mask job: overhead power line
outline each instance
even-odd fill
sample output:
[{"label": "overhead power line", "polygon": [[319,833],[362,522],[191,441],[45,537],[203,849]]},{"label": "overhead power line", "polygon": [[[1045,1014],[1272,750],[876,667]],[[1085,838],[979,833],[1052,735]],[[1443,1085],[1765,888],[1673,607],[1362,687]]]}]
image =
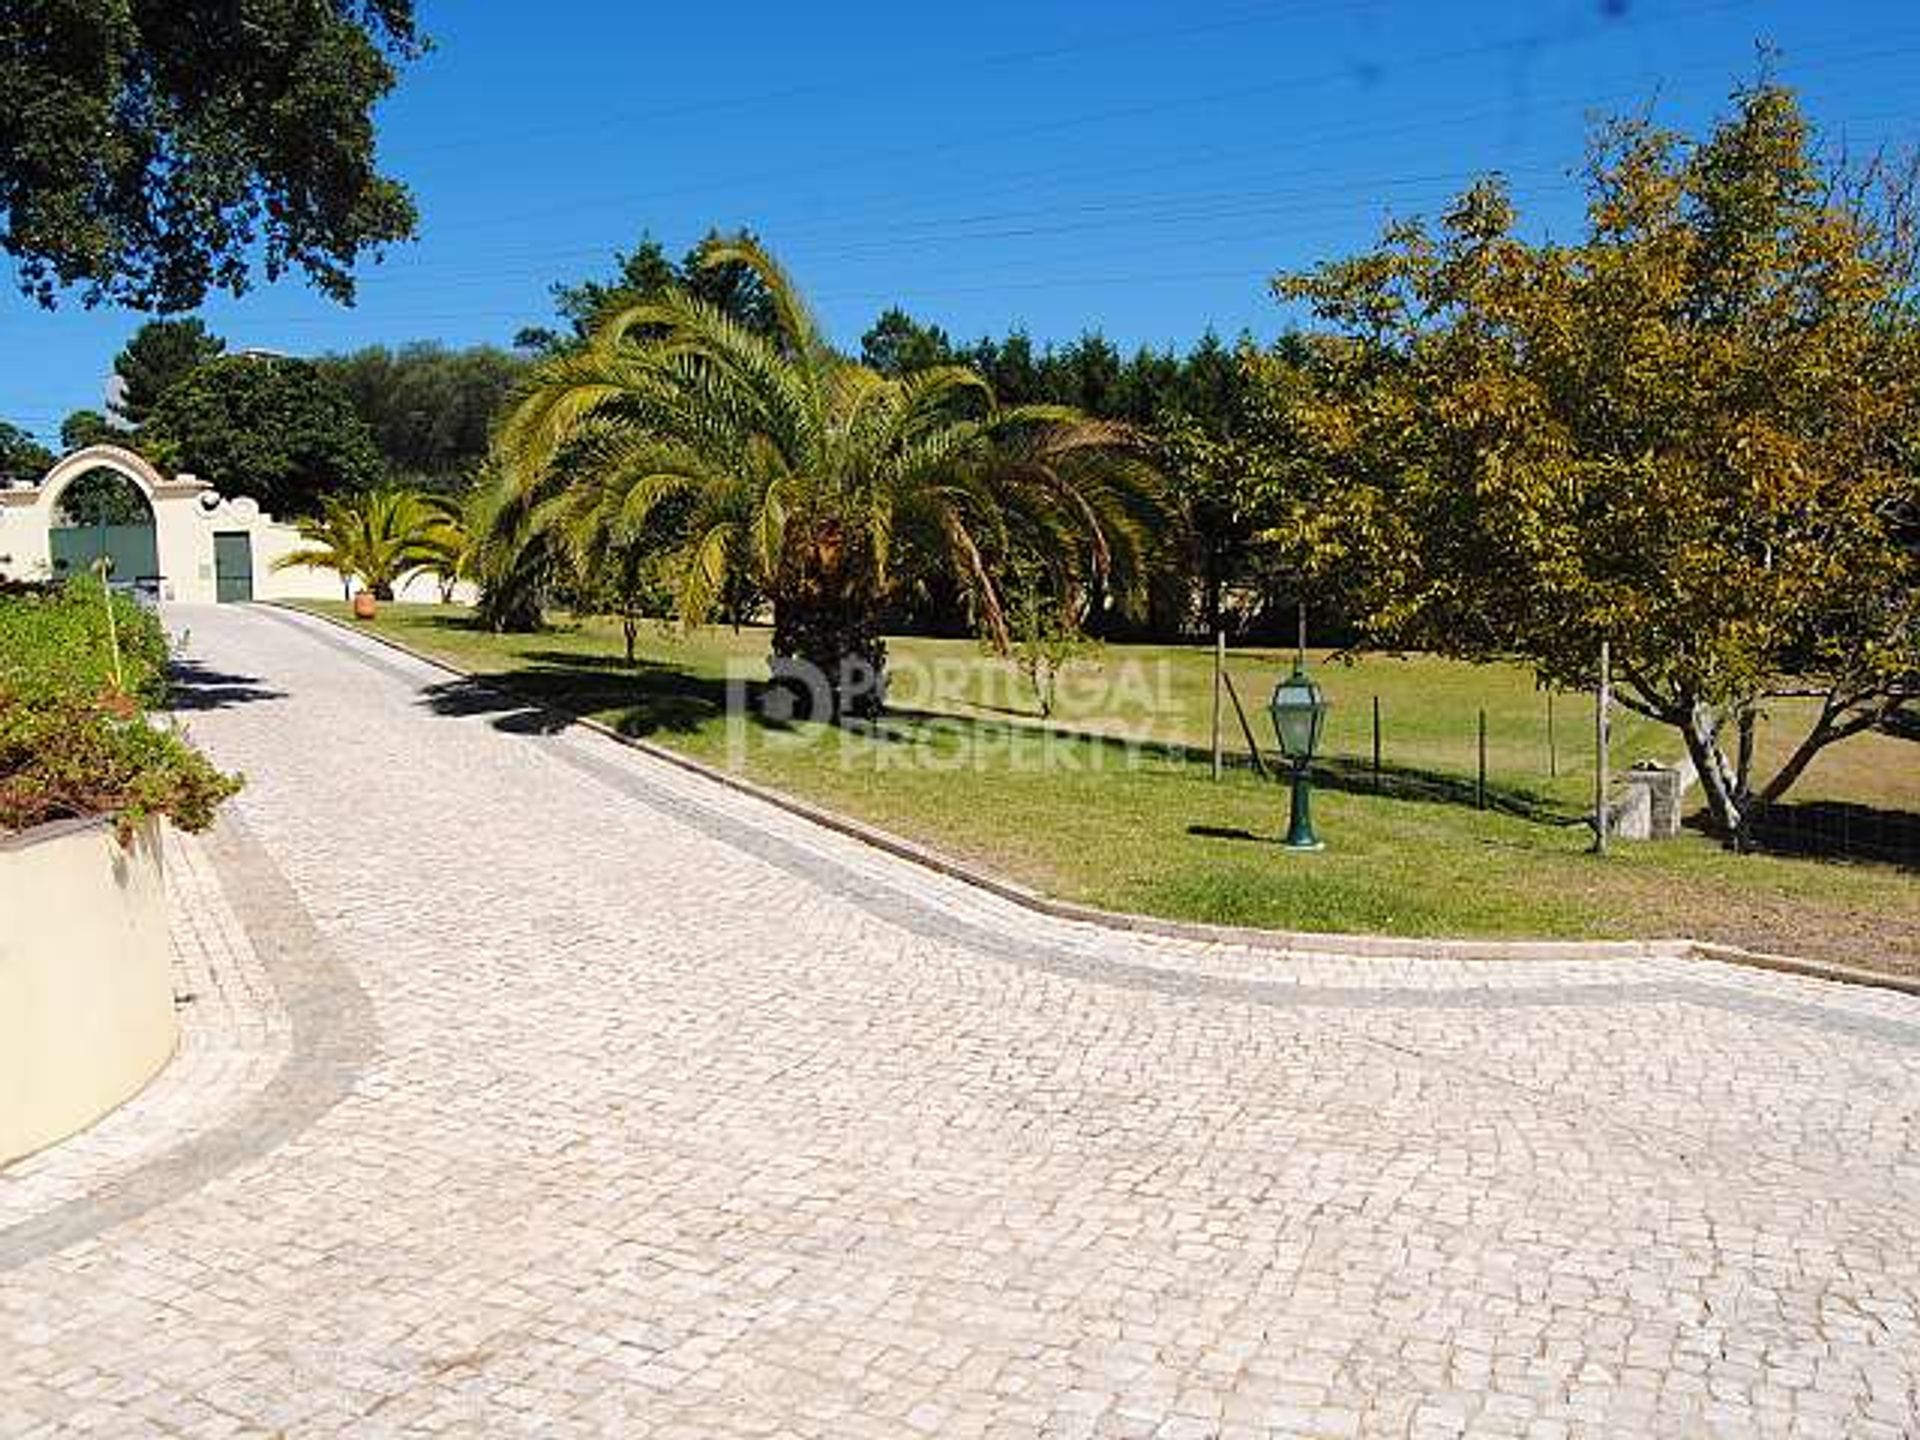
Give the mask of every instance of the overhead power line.
[{"label": "overhead power line", "polygon": [[[890,160],[921,159],[988,144],[1278,94],[1293,94],[1305,88],[1351,82],[1355,76],[1350,65],[1304,75],[1279,78],[1252,85],[1212,90],[984,130],[939,141],[856,152],[801,165],[793,165],[711,181],[665,187],[543,207],[537,210],[493,216],[472,225],[443,227],[443,233],[458,233],[500,225],[551,220],[554,216],[598,209],[643,198],[650,201],[726,190],[734,186],[775,184]],[[1400,63],[1409,68],[1434,66],[1518,51],[1538,53],[1542,48],[1569,43],[1574,37],[1561,31],[1534,31],[1497,40],[1404,57]],[[1707,3],[1664,13],[1663,18],[1685,18],[1745,7],[1751,0],[1711,0]]]},{"label": "overhead power line", "polygon": [[[430,154],[459,149],[493,147],[505,140],[543,139],[575,134],[604,133],[609,127],[638,125],[785,104],[793,100],[827,96],[841,97],[861,89],[872,73],[870,68],[859,74],[742,94],[732,92],[707,99],[643,108],[616,108],[591,117],[534,126],[511,127],[446,138],[424,146],[409,147],[411,153]],[[1366,0],[1324,0],[1316,4],[1262,5],[1201,20],[1138,29],[1040,47],[941,60],[939,67],[943,75],[1006,67],[1224,31],[1280,21],[1298,21],[1319,15],[1363,10]]]}]

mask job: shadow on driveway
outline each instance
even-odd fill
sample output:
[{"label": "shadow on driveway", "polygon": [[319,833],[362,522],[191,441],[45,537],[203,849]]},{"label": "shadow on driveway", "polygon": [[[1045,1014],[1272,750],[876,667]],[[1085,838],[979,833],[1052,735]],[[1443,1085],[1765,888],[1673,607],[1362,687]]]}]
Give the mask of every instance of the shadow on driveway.
[{"label": "shadow on driveway", "polygon": [[259,677],[221,671],[192,660],[176,660],[169,668],[168,709],[180,713],[212,711],[255,702],[285,698],[286,692],[266,686]]}]

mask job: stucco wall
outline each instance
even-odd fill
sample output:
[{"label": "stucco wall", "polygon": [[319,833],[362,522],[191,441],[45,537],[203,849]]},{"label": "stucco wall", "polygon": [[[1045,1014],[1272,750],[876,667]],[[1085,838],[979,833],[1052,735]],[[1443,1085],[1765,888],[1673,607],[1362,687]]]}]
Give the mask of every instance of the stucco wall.
[{"label": "stucco wall", "polygon": [[[212,484],[186,473],[166,478],[138,455],[113,446],[93,446],[64,457],[36,488],[0,491],[0,576],[41,579],[52,570],[48,536],[65,484],[92,469],[105,468],[120,474],[139,490],[153,511],[162,600],[209,604],[218,599],[214,535],[242,532],[250,537],[254,599],[341,599],[344,593],[339,575],[330,569],[294,568],[276,571],[273,562],[304,544],[293,525],[279,522],[250,499],[223,497]],[[421,602],[439,601],[439,587],[430,577],[414,577],[397,591],[398,599]],[[454,598],[470,603],[475,590],[463,582]]]},{"label": "stucco wall", "polygon": [[104,822],[62,822],[0,839],[0,1164],[44,1147],[85,1127],[138,1091],[171,1056],[177,1039],[167,928],[161,845],[157,825],[144,828],[126,850]]},{"label": "stucco wall", "polygon": [[[0,575],[41,579],[52,572],[49,538],[62,493],[69,482],[94,469],[112,470],[137,488],[153,512],[157,560],[171,598],[201,598],[189,577],[199,574],[202,545],[211,547],[195,517],[201,495],[211,493],[212,487],[190,475],[166,478],[139,455],[113,446],[91,446],[62,458],[36,488],[0,491]],[[210,547],[206,554],[206,599],[213,599]]]},{"label": "stucco wall", "polygon": [[[272,568],[276,559],[305,546],[295,527],[267,520],[252,527],[254,594],[256,599],[286,600],[301,599],[343,599],[347,597],[339,574],[329,568],[293,567],[279,571]],[[396,588],[396,600],[433,604],[441,599],[438,583],[432,576],[415,575]],[[471,603],[477,591],[465,581],[457,583],[453,597],[461,603]],[[237,525],[221,524],[214,528],[225,530],[243,528]]]}]

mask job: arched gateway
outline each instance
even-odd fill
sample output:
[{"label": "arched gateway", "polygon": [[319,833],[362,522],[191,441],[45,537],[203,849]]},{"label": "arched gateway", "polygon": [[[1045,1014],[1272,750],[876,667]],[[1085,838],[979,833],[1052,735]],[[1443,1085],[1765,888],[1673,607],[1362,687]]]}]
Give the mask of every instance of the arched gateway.
[{"label": "arched gateway", "polygon": [[135,585],[158,592],[163,576],[159,555],[161,513],[157,499],[168,482],[140,456],[109,446],[96,446],[61,460],[39,485],[40,503],[32,509],[47,508],[48,557],[54,576],[89,571],[103,556],[112,562],[111,575],[117,583]]},{"label": "arched gateway", "polygon": [[[121,447],[95,444],[62,457],[37,485],[0,487],[0,579],[42,579],[82,569],[102,552],[114,556],[114,582],[139,586],[160,599],[190,602],[342,597],[341,577],[327,568],[273,569],[275,560],[303,545],[295,527],[275,521],[248,497],[225,498],[208,482],[184,472],[169,478],[142,456]],[[96,535],[64,522],[60,500],[77,479],[103,471],[110,472],[136,489],[151,513],[151,535],[110,536],[108,530],[144,531],[144,527],[98,525]],[[422,577],[405,599],[434,599],[434,587]]]}]

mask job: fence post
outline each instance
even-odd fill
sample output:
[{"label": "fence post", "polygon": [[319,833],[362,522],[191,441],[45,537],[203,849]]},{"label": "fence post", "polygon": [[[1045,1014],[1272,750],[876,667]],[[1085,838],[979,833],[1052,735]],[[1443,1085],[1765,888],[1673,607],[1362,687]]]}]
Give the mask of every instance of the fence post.
[{"label": "fence post", "polygon": [[1477,807],[1484,810],[1486,805],[1487,757],[1487,725],[1485,708],[1481,707],[1478,711],[1478,752],[1476,798]]},{"label": "fence post", "polygon": [[1596,757],[1595,778],[1595,854],[1606,855],[1608,842],[1608,815],[1607,811],[1610,684],[1610,643],[1603,639],[1600,648],[1598,683],[1595,712]]},{"label": "fence post", "polygon": [[1212,779],[1217,782],[1221,779],[1223,769],[1221,694],[1225,657],[1225,645],[1226,639],[1224,629],[1218,629],[1215,636],[1211,718]]},{"label": "fence post", "polygon": [[1373,787],[1376,794],[1381,791],[1382,753],[1380,698],[1376,693],[1372,698],[1372,765]]}]

